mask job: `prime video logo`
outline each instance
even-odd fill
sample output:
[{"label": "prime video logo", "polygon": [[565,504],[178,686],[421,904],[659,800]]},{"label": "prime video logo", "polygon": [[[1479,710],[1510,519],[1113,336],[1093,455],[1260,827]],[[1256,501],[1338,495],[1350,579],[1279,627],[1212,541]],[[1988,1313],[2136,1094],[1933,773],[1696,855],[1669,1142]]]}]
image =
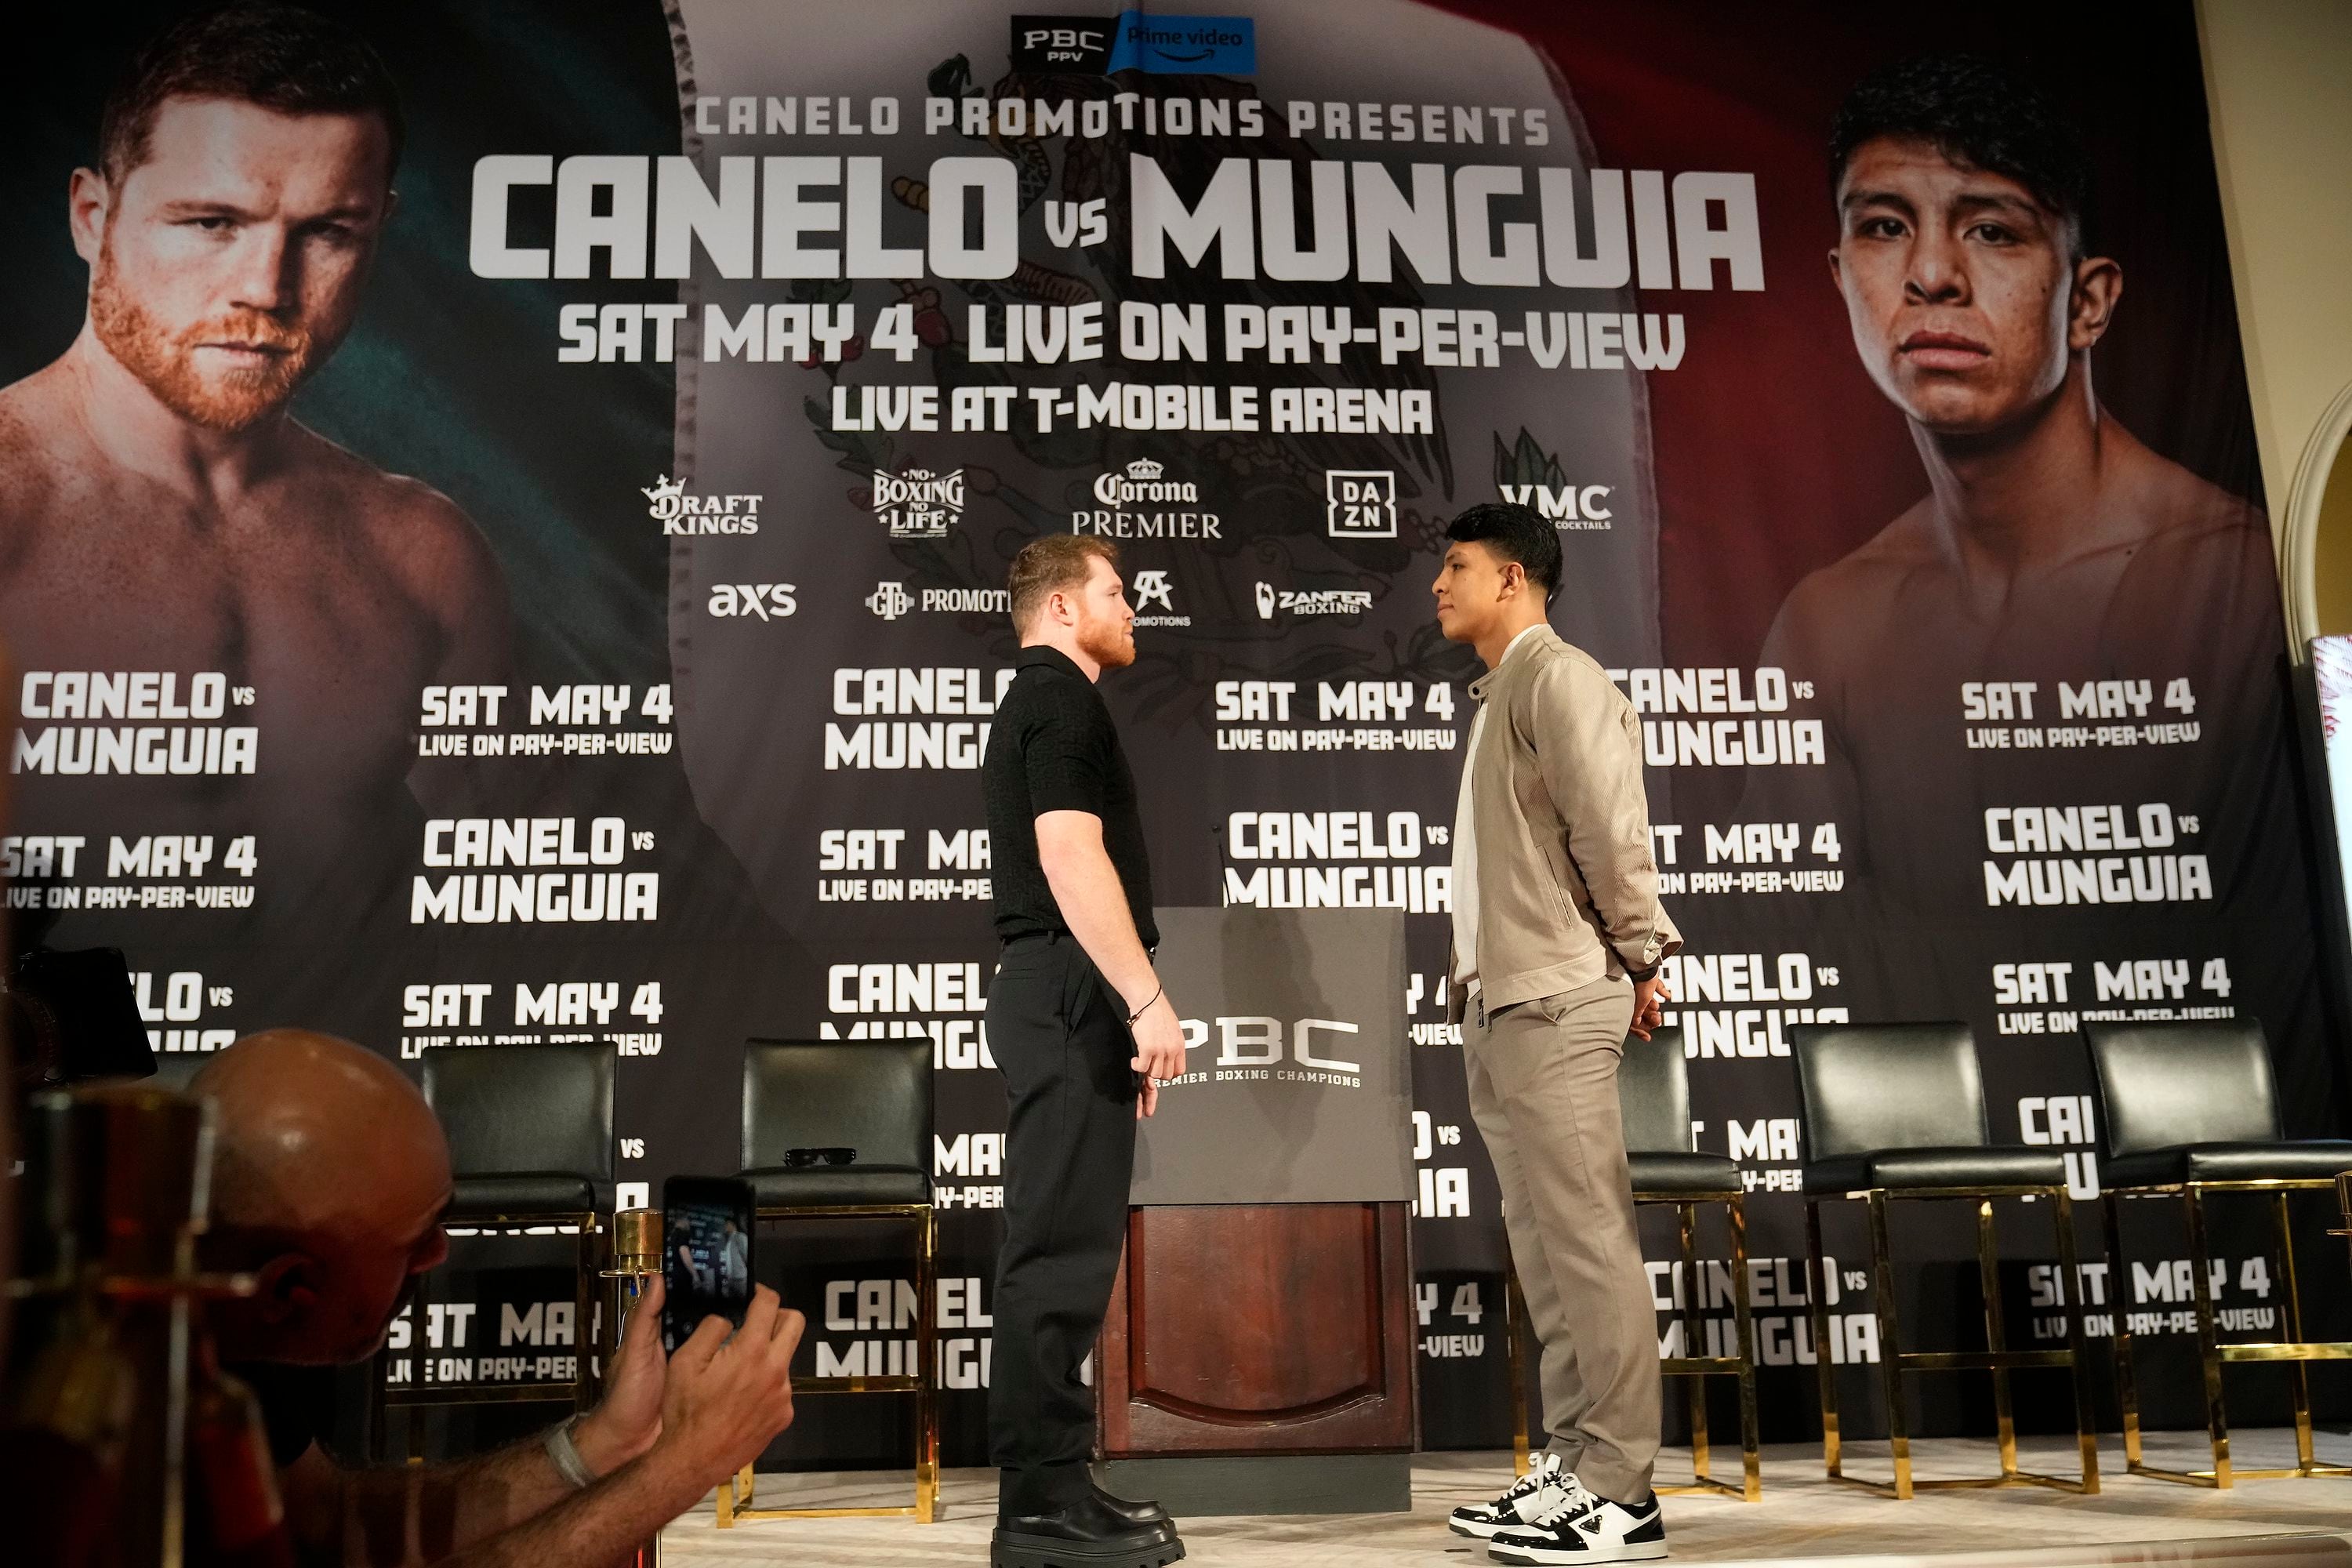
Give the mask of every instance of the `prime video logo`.
[{"label": "prime video logo", "polygon": [[1244,16],[1192,16],[1129,11],[1117,17],[1107,70],[1132,69],[1152,74],[1208,74],[1244,76],[1255,73],[1254,19]]}]

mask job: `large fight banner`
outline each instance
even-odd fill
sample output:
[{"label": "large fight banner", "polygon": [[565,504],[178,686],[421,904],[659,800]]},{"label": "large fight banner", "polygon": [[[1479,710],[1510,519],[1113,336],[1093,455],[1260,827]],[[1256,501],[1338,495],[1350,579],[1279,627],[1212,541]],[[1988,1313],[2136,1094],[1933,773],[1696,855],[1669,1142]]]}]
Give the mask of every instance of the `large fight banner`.
[{"label": "large fight banner", "polygon": [[[1977,1030],[1997,1137],[2064,1148],[2081,1195],[2098,1190],[2085,1018],[2259,1016],[2301,1132],[2341,1126],[2344,1088],[2323,1032],[2280,621],[2189,4],[1993,5],[1961,21],[1901,8],[1252,0],[1222,13],[1019,14],[989,0],[849,7],[804,0],[248,8],[213,21],[173,3],[56,18],[40,72],[1,109],[8,291],[0,305],[0,623],[16,679],[5,868],[18,945],[124,948],[159,1051],[200,1054],[272,1024],[334,1029],[403,1060],[491,1043],[614,1040],[623,1196],[737,1165],[741,1044],[748,1036],[933,1040],[950,1464],[978,1461],[1004,1118],[982,1018],[994,956],[978,767],[1015,647],[1003,581],[1023,542],[1065,530],[1116,541],[1138,613],[1139,663],[1103,680],[1142,789],[1156,883],[1166,904],[1402,911],[1429,1440],[1502,1442],[1501,1222],[1444,1009],[1452,826],[1475,658],[1438,636],[1429,593],[1448,519],[1475,501],[1519,500],[1557,522],[1566,563],[1552,624],[1606,665],[1642,716],[1658,863],[1688,946],[1666,969],[1693,1074],[1696,1141],[1748,1171],[1767,1408],[1779,1435],[1811,1429],[1811,1363],[1877,1359],[1865,1279],[1842,1265],[1831,1346],[1806,1324],[1790,1025],[1961,1016]],[[573,1334],[549,1301],[434,1301],[399,1328],[421,1380],[507,1376]],[[895,1364],[912,1318],[907,1270],[881,1250],[805,1282],[816,1371]],[[1908,1321],[1930,1335],[1975,1321],[1965,1215],[1906,1229]],[[2092,1310],[2185,1343],[2185,1272],[2085,1277]],[[2021,1332],[2055,1331],[2044,1215],[2008,1229]],[[2276,1309],[2275,1261],[2252,1230],[2231,1233],[2222,1302],[2255,1329]],[[888,1456],[891,1428],[826,1413],[791,1436],[793,1463]],[[1223,1037],[1178,994],[1208,1071]]]}]

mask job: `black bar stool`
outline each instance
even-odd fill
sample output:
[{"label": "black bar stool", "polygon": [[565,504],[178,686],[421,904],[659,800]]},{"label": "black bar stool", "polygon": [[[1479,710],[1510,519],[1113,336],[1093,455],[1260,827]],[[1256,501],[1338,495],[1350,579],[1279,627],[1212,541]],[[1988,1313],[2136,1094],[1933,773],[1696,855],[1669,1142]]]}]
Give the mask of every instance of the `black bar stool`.
[{"label": "black bar stool", "polygon": [[[742,1178],[753,1187],[757,1221],[898,1218],[913,1225],[916,1251],[915,1365],[906,1372],[794,1379],[795,1394],[912,1394],[916,1405],[916,1500],[911,1507],[835,1509],[754,1509],[754,1467],[748,1465],[718,1490],[717,1525],[726,1529],[745,1519],[908,1516],[927,1524],[937,1517],[938,1467],[936,1231],[929,1179],[932,1137],[932,1041],[927,1037],[893,1041],[751,1041],[743,1067]],[[800,1163],[811,1152],[835,1152],[854,1150],[850,1163]]]},{"label": "black bar stool", "polygon": [[[383,1451],[388,1407],[496,1403],[547,1403],[567,1400],[583,1411],[594,1405],[601,1381],[595,1363],[593,1326],[602,1286],[604,1237],[598,1219],[612,1205],[614,1142],[613,1105],[615,1049],[609,1042],[440,1048],[425,1053],[422,1088],[447,1138],[455,1182],[445,1225],[512,1233],[536,1227],[569,1227],[576,1237],[573,1335],[575,1375],[567,1382],[492,1384],[388,1384],[389,1353],[377,1356],[372,1447]],[[408,1445],[411,1458],[422,1456],[423,1423],[411,1419]]]},{"label": "black bar stool", "polygon": [[[2227,1489],[2237,1477],[2352,1476],[2352,1467],[2321,1465],[2315,1458],[2307,1362],[2352,1358],[2352,1342],[2305,1342],[2288,1205],[2291,1192],[2331,1190],[2352,1166],[2352,1141],[2284,1139],[2267,1042],[2259,1021],[2092,1023],[2084,1026],[2098,1085],[2105,1157],[2102,1185],[2115,1324],[2112,1343],[2129,1473]],[[2143,1463],[2119,1215],[2123,1197],[2180,1200],[2185,1215],[2212,1469],[2168,1471]],[[2220,1343],[2210,1276],[2204,1198],[2214,1192],[2271,1193],[2284,1274],[2284,1339],[2266,1342]],[[2279,1469],[2232,1469],[2221,1371],[2230,1363],[2291,1362],[2297,1465]]]},{"label": "black bar stool", "polygon": [[[1876,1025],[1799,1025],[1790,1033],[1803,1114],[1809,1289],[1822,1405],[1825,1467],[1829,1478],[1903,1500],[1921,1489],[2035,1485],[2089,1494],[2099,1490],[2095,1429],[2087,1384],[2079,1270],[2063,1157],[2059,1152],[1991,1145],[1976,1050],[1967,1024],[1954,1022]],[[1835,1371],[1828,1338],[1820,1204],[1832,1198],[1863,1199],[1868,1205],[1871,1260],[1894,1478],[1891,1485],[1843,1475]],[[1888,1227],[1889,1205],[1895,1200],[1962,1199],[1976,1204],[1978,1248],[1988,1348],[1985,1352],[1904,1352],[1901,1348]],[[1990,1370],[1994,1388],[2000,1472],[1995,1477],[1920,1481],[1913,1479],[1902,1379],[1906,1371]],[[2053,1206],[2069,1340],[2064,1351],[2012,1351],[2006,1348],[1990,1200],[2003,1195],[2048,1199]],[[2023,1367],[2064,1367],[2072,1373],[2082,1471],[2080,1481],[2020,1470],[2007,1373]]]}]

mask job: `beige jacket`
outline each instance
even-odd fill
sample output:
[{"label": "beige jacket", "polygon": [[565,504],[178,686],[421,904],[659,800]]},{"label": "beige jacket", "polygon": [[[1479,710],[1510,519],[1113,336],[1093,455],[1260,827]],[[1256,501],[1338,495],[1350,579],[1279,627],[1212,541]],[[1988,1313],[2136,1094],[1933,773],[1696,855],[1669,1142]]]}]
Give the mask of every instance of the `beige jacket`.
[{"label": "beige jacket", "polygon": [[[1482,1001],[1488,1011],[1588,985],[1608,976],[1647,972],[1683,943],[1660,902],[1643,779],[1641,731],[1633,708],[1593,659],[1542,625],[1511,646],[1501,665],[1469,687],[1471,697],[1486,708],[1486,721],[1468,765],[1478,882],[1476,954]],[[1464,1016],[1463,981],[1449,952],[1448,1016],[1456,1023]]]}]

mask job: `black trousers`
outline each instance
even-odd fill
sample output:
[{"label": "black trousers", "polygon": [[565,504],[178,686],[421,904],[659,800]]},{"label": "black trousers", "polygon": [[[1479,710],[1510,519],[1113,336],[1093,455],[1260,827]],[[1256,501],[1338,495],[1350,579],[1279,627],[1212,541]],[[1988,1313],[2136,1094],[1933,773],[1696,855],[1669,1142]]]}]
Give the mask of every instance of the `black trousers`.
[{"label": "black trousers", "polygon": [[1001,1468],[1000,1507],[1009,1514],[1052,1512],[1085,1496],[1095,1427],[1095,1400],[1078,1374],[1099,1333],[1123,1245],[1135,1143],[1133,1043],[1122,1009],[1075,938],[1060,933],[1019,941],[1005,949],[986,1005],[987,1038],[1009,1091],[1005,1234],[997,1266],[989,1423],[991,1461]]}]

